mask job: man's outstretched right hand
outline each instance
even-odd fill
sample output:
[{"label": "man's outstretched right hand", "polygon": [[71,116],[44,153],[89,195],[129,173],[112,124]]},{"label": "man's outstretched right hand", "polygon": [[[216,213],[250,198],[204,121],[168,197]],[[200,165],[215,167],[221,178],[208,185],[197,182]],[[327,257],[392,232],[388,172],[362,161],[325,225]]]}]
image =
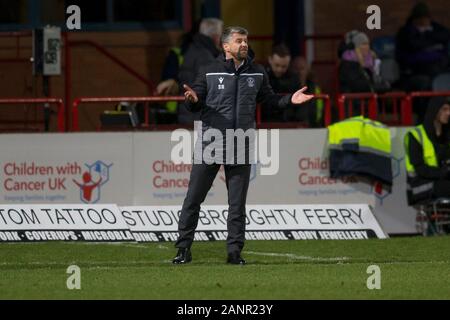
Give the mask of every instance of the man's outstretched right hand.
[{"label": "man's outstretched right hand", "polygon": [[198,102],[198,98],[196,93],[188,85],[184,84],[183,87],[185,90],[184,97],[185,95],[186,100],[187,100],[191,103],[196,103]]}]

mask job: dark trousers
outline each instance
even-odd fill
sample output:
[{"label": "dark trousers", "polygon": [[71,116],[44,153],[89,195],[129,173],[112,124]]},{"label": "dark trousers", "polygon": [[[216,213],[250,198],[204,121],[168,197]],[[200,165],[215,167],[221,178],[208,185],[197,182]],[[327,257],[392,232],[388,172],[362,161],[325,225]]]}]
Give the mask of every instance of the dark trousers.
[{"label": "dark trousers", "polygon": [[450,180],[443,178],[445,179],[438,180],[434,182],[433,187],[433,198],[450,198]]},{"label": "dark trousers", "polygon": [[[221,165],[217,164],[208,165],[206,164],[194,164],[192,168],[187,194],[183,204],[178,227],[179,237],[175,245],[178,248],[187,248],[191,246],[193,241],[196,228],[198,223],[200,207],[204,201],[220,168]],[[226,184],[228,192],[228,202],[229,206],[227,224],[228,235],[227,240],[227,247],[228,253],[235,252],[241,252],[244,245],[245,237],[245,219],[246,215],[245,206],[251,170],[251,165],[224,165],[225,169]]]}]

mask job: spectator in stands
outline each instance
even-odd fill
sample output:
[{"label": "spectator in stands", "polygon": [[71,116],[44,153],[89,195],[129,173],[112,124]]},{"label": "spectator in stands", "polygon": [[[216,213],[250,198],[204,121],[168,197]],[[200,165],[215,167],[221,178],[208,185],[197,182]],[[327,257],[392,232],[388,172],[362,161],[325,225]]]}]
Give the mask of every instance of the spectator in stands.
[{"label": "spectator in stands", "polygon": [[[223,29],[223,23],[220,19],[212,18],[206,18],[201,21],[199,29],[199,33],[194,36],[192,42],[187,49],[184,57],[184,61],[180,68],[178,76],[180,83],[192,86],[199,68],[209,64],[217,58],[221,52],[220,41]],[[191,124],[196,120],[200,119],[200,112],[195,113],[189,112],[184,104],[180,104],[178,110],[178,122],[184,124]]]},{"label": "spectator in stands", "polygon": [[[305,103],[304,108],[289,108],[286,112],[285,121],[296,121],[305,122],[310,127],[319,127],[323,125],[323,114],[324,104],[323,100],[318,99]],[[310,94],[322,94],[321,89],[315,82],[313,72],[312,74],[311,66],[304,56],[299,56],[292,60],[292,70],[297,76],[301,87],[307,86],[308,88],[307,92]]]},{"label": "spectator in stands", "polygon": [[[200,20],[194,24],[194,25],[191,31],[182,35],[179,40],[177,46],[171,48],[165,60],[161,77],[161,81],[157,86],[154,94],[160,96],[174,96],[180,94],[180,86],[178,76],[180,68],[183,63],[185,54],[189,46],[193,42],[193,37],[198,31]],[[156,118],[157,123],[178,123],[177,114],[178,102],[166,102],[162,110],[156,114],[157,120]],[[143,120],[144,116],[144,104],[138,104],[139,119]]]},{"label": "spectator in stands", "polygon": [[405,25],[399,31],[396,38],[396,56],[400,67],[403,86],[406,91],[427,91],[432,89],[432,81],[435,76],[445,71],[448,66],[449,61],[448,56],[448,44],[450,40],[450,33],[448,29],[432,20],[428,6],[423,2],[419,2],[413,9]]},{"label": "spectator in stands", "polygon": [[441,197],[450,197],[450,132],[449,128],[450,108],[450,98],[441,97],[437,97],[430,100],[423,124],[409,131],[405,137],[406,167],[408,174],[408,203],[411,205],[421,201],[435,199]]},{"label": "spectator in stands", "polygon": [[[432,20],[428,6],[424,3],[420,1],[413,9],[405,25],[399,31],[396,38],[396,57],[399,64],[401,76],[400,82],[402,89],[409,92],[414,91],[431,91],[433,79],[440,73],[445,71],[448,66],[448,57],[447,48],[450,38],[450,34],[448,29]],[[419,122],[423,121],[424,116],[428,102],[428,98],[415,99],[413,107],[414,112],[418,117]]]},{"label": "spectator in stands", "polygon": [[352,30],[348,32],[347,32],[342,40],[339,44],[338,49],[338,58],[341,59],[344,52],[348,50],[353,50],[355,47],[353,41],[353,37],[354,37],[360,33],[360,31],[356,30]]},{"label": "spectator in stands", "polygon": [[340,91],[347,93],[370,92],[384,92],[389,90],[389,83],[380,77],[380,66],[381,62],[370,48],[370,41],[368,37],[365,33],[360,32],[353,36],[352,39],[354,45],[354,49],[348,49],[343,52],[339,68],[339,77]]},{"label": "spectator in stands", "polygon": [[178,46],[172,47],[169,52],[164,63],[161,79],[161,82],[157,85],[156,92],[157,95],[173,95],[179,93],[179,85],[178,76],[179,70],[181,65],[184,60],[184,56],[189,45],[192,41],[192,36],[190,33],[182,34],[181,40],[181,44]]},{"label": "spectator in stands", "polygon": [[[300,86],[299,80],[297,76],[289,71],[289,68],[291,60],[291,54],[289,49],[285,44],[281,44],[273,46],[271,54],[268,58],[268,64],[266,68],[270,83],[275,93],[280,94],[287,94],[296,92]],[[276,109],[268,105],[262,105],[262,121],[267,122],[295,121],[293,119],[294,115],[291,109],[296,108],[295,106],[291,106],[284,110]],[[290,114],[292,114],[292,119],[290,115]]]}]

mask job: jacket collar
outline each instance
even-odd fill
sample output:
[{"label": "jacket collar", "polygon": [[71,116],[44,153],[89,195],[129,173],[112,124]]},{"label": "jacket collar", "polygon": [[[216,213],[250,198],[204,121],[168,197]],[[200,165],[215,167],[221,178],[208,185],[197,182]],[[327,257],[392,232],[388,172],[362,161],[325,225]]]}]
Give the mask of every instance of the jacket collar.
[{"label": "jacket collar", "polygon": [[253,58],[249,55],[244,61],[244,64],[237,70],[236,71],[234,60],[232,59],[226,59],[224,53],[221,53],[217,58],[217,60],[221,62],[225,67],[228,73],[240,73],[245,71],[249,69],[253,62]]}]

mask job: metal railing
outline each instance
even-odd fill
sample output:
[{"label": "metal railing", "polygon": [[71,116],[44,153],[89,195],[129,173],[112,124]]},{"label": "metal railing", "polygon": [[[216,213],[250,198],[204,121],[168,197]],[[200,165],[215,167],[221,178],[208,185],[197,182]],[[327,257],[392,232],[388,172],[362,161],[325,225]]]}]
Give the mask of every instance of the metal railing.
[{"label": "metal railing", "polygon": [[149,96],[147,97],[84,97],[75,99],[72,105],[72,131],[79,131],[79,105],[83,103],[101,103],[124,102],[145,102],[145,116],[144,124],[148,126],[149,122],[149,103],[180,101],[185,101],[185,96]]},{"label": "metal railing", "polygon": [[[91,40],[69,40],[69,32],[63,32],[64,44],[64,54],[65,66],[64,70],[65,88],[65,101],[67,105],[70,105],[72,94],[72,48],[79,46],[88,46],[94,48],[98,52],[107,58],[112,62],[120,67],[126,72],[142,83],[148,88],[149,92],[153,92],[156,86],[151,80],[145,77],[135,70],[129,65],[124,61],[120,59],[114,55],[108,50],[104,47],[97,43]],[[66,120],[67,128],[69,125],[69,120],[67,117]]]},{"label": "metal railing", "polygon": [[[359,102],[360,114],[366,115],[366,104],[367,106],[367,116],[372,119],[381,121],[387,124],[392,125],[410,126],[413,125],[413,104],[415,99],[420,98],[427,98],[443,96],[450,96],[450,91],[423,91],[419,92],[412,92],[408,93],[402,92],[390,92],[382,94],[368,93],[347,93],[339,95],[337,104],[338,110],[338,119],[341,120],[353,116],[353,109],[355,102],[355,100]],[[390,99],[391,102],[390,107],[392,111],[390,120],[388,117],[387,103]]]},{"label": "metal railing", "polygon": [[[377,112],[377,120],[389,125],[409,126],[413,124],[412,112],[412,108],[410,96],[404,92],[389,92],[383,94],[377,95],[377,101],[378,105]],[[388,112],[389,107],[392,112]]]},{"label": "metal railing", "polygon": [[[359,114],[363,115],[367,115],[371,119],[375,120],[377,116],[377,95],[373,93],[346,93],[339,95],[337,99],[338,103],[338,115],[340,120],[354,116],[354,108],[359,108],[360,110]],[[346,101],[348,103],[346,106]]]},{"label": "metal railing", "polygon": [[43,108],[47,108],[51,104],[57,105],[58,110],[57,111],[57,127],[59,132],[65,132],[65,106],[63,100],[58,98],[2,98],[0,101],[0,105],[22,104],[39,105],[41,104]]},{"label": "metal railing", "polygon": [[[72,105],[72,131],[80,131],[79,120],[79,108],[80,104],[89,103],[102,103],[135,102],[143,102],[145,103],[144,127],[149,127],[149,103],[168,102],[185,102],[185,96],[151,96],[147,97],[84,97],[75,99]],[[324,101],[324,115],[325,122],[327,121],[331,122],[331,99],[329,95],[325,94],[318,94],[313,97]],[[258,127],[262,124],[261,117],[261,105],[258,104],[256,110],[256,122]]]},{"label": "metal railing", "polygon": [[[354,101],[359,101],[360,113],[367,116],[372,119],[381,121],[391,125],[396,125],[409,126],[413,124],[412,115],[412,104],[414,99],[424,97],[450,96],[450,91],[412,92],[408,94],[404,92],[394,92],[382,94],[368,93],[350,93],[340,95],[338,99],[338,121],[353,116]],[[144,102],[144,123],[143,127],[149,126],[150,120],[150,103],[173,102],[171,101],[182,102],[185,100],[184,96],[150,96],[146,97],[83,97],[75,99],[71,107],[72,119],[71,131],[79,131],[79,104],[90,103]],[[0,100],[0,105],[15,104],[24,104],[37,105],[41,104],[44,108],[52,104],[57,106],[57,127],[59,132],[66,131],[65,121],[66,109],[63,100],[59,98],[4,98]],[[324,103],[323,116],[325,128],[332,123],[332,108],[330,96],[327,94],[317,94],[314,99],[322,99]],[[261,119],[261,106],[258,105],[256,111],[256,122],[259,127],[263,123]],[[391,100],[392,118],[388,120],[387,115],[388,115],[386,101]]]}]

